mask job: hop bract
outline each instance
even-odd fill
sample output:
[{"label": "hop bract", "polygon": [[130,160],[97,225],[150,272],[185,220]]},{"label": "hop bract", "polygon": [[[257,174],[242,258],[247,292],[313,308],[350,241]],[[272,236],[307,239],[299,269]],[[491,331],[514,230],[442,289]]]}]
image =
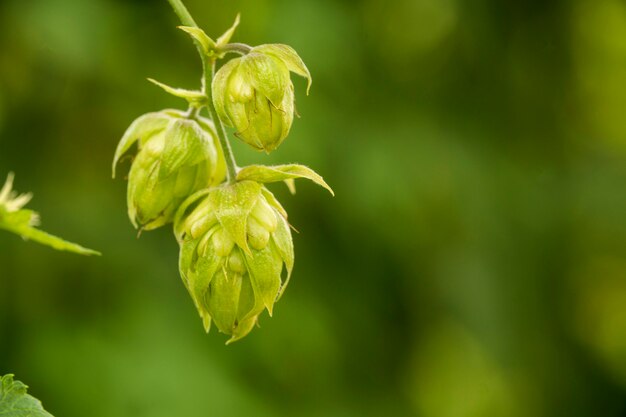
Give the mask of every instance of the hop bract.
[{"label": "hop bract", "polygon": [[277,148],[289,133],[294,114],[294,88],[289,76],[291,71],[308,78],[310,87],[311,79],[308,69],[295,51],[287,45],[271,44],[254,47],[247,55],[240,58],[233,59],[224,65],[217,73],[212,84],[214,104],[220,118],[223,122],[237,130],[237,136],[256,149],[269,152]]},{"label": "hop bract", "polygon": [[252,181],[242,181],[199,192],[188,199],[180,208],[174,224],[176,235],[181,249],[179,266],[182,278],[193,299],[207,331],[213,321],[221,332],[231,335],[230,342],[240,339],[250,332],[263,310],[267,309],[271,315],[274,303],[285,288],[293,267],[294,257],[292,238],[284,210],[271,193],[259,183]]},{"label": "hop bract", "polygon": [[136,141],[139,149],[130,169],[127,196],[128,214],[134,226],[143,230],[152,230],[172,221],[178,208],[186,198],[197,191],[222,181],[225,176],[225,161],[211,122],[200,118],[193,120],[185,118],[182,112],[169,110],[147,114],[135,120],[126,132],[118,146],[113,165],[113,176],[115,176],[115,167],[120,158]]}]

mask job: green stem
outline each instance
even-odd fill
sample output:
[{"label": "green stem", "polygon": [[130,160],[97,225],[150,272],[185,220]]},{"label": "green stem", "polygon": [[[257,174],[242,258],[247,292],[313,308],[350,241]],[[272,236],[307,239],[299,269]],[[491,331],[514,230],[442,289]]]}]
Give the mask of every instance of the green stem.
[{"label": "green stem", "polygon": [[227,53],[231,52],[238,53],[242,55],[248,54],[252,49],[250,46],[242,43],[230,43],[221,47],[219,51]]},{"label": "green stem", "polygon": [[[207,97],[209,113],[214,122],[220,144],[222,148],[226,162],[227,168],[227,180],[230,184],[236,180],[237,168],[236,162],[224,127],[218,115],[213,102],[211,85],[215,70],[215,59],[209,59],[202,51],[199,45],[197,44],[203,66],[203,92]],[[183,25],[194,27],[198,26],[181,0],[168,0]],[[247,53],[246,45],[238,44],[233,44],[232,51]]]},{"label": "green stem", "polygon": [[213,103],[212,90],[211,86],[215,71],[216,62],[214,58],[210,60],[203,56],[204,78],[204,91],[208,100],[207,106],[210,114],[214,122],[218,138],[223,151],[227,167],[227,181],[230,183],[235,182],[237,173],[237,167],[233,152],[228,139],[224,126],[219,117],[216,109]]},{"label": "green stem", "polygon": [[174,11],[179,18],[181,22],[184,26],[198,27],[198,26],[189,12],[185,6],[182,2],[182,0],[168,0]]},{"label": "green stem", "polygon": [[190,106],[185,116],[188,119],[194,119],[198,116],[200,109],[200,108],[194,106]]}]

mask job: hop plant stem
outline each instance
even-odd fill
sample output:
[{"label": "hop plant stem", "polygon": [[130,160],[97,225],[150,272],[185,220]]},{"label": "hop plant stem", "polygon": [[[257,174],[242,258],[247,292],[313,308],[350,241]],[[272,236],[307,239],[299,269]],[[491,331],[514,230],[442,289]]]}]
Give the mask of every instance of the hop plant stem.
[{"label": "hop plant stem", "polygon": [[213,103],[212,90],[211,85],[215,73],[216,61],[215,59],[208,60],[206,57],[203,57],[204,77],[204,93],[206,94],[208,101],[208,108],[212,119],[213,119],[218,137],[223,150],[227,166],[227,181],[231,183],[235,181],[237,173],[237,168],[235,158],[226,133],[224,126],[219,117]]},{"label": "hop plant stem", "polygon": [[198,27],[198,26],[184,4],[183,4],[181,0],[168,0],[170,4],[181,21],[182,24],[186,26]]},{"label": "hop plant stem", "polygon": [[227,53],[230,52],[237,53],[243,55],[248,53],[253,49],[250,46],[242,43],[231,43],[224,45],[220,50]]},{"label": "hop plant stem", "polygon": [[[237,173],[237,165],[223,124],[219,118],[213,102],[211,85],[215,73],[216,59],[207,57],[198,45],[198,50],[202,61],[203,69],[203,92],[207,98],[207,106],[211,117],[215,125],[219,141],[223,151],[227,167],[227,180],[230,184],[235,181]],[[188,26],[199,27],[181,0],[168,0],[183,25]],[[232,44],[232,51],[243,52],[245,53],[249,51],[248,45],[238,44]]]}]

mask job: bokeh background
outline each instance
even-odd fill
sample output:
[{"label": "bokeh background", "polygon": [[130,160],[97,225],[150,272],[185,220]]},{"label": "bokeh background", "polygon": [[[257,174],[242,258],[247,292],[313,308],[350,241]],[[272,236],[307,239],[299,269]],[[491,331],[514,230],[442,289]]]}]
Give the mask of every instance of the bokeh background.
[{"label": "bokeh background", "polygon": [[569,0],[510,2],[495,0],[236,0],[187,0],[187,7],[210,35],[218,36],[240,11],[243,21],[234,40],[254,44],[282,42],[297,48],[315,78],[310,96],[305,96],[305,81],[295,79],[299,114],[287,142],[269,157],[234,143],[239,164],[300,162],[316,168],[335,189],[336,198],[303,180],[294,198],[280,184],[273,187],[297,228],[295,275],[273,318],[262,317],[260,327],[242,341],[225,348],[225,336],[213,331],[207,336],[177,272],[177,246],[168,228],[137,237],[126,216],[124,181],[110,179],[110,164],[117,142],[129,123],[143,112],[186,105],[144,81],[147,76],[187,89],[197,87],[201,68],[195,50],[165,0],[1,0],[0,5],[0,176],[15,170],[17,190],[35,192],[30,207],[42,213],[44,229],[104,252],[102,258],[85,258],[44,248],[6,233],[0,233],[0,374],[14,372],[57,417],[286,416],[363,417],[372,416],[483,417],[626,416],[626,2],[619,0]]}]

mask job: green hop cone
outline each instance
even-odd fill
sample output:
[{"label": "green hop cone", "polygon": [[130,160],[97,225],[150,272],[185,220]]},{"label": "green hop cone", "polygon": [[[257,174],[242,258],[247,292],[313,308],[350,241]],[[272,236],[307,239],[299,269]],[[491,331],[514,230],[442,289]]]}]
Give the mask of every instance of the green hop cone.
[{"label": "green hop cone", "polygon": [[290,78],[290,71],[307,78],[310,86],[311,78],[308,69],[295,51],[287,45],[275,44],[256,46],[245,56],[231,60],[218,71],[212,83],[213,93],[213,102],[220,118],[223,122],[237,130],[236,136],[257,150],[270,152],[277,148],[288,135],[294,116],[294,88]]},{"label": "green hop cone", "polygon": [[242,181],[198,192],[184,202],[177,213],[174,228],[180,247],[180,273],[202,319],[207,333],[213,321],[220,331],[231,336],[229,343],[245,336],[250,332],[265,308],[271,316],[273,305],[287,285],[294,263],[293,244],[286,213],[280,204],[265,187],[254,181]]},{"label": "green hop cone", "polygon": [[113,164],[113,176],[115,176],[115,168],[121,156],[125,154],[136,141],[138,145],[138,152],[134,159],[130,169],[127,194],[128,214],[134,226],[143,230],[151,230],[173,221],[175,212],[185,199],[197,191],[223,181],[226,171],[224,157],[211,121],[202,118],[192,119],[185,118],[183,113],[175,110],[166,110],[159,112],[146,114],[133,122],[118,145]]}]

